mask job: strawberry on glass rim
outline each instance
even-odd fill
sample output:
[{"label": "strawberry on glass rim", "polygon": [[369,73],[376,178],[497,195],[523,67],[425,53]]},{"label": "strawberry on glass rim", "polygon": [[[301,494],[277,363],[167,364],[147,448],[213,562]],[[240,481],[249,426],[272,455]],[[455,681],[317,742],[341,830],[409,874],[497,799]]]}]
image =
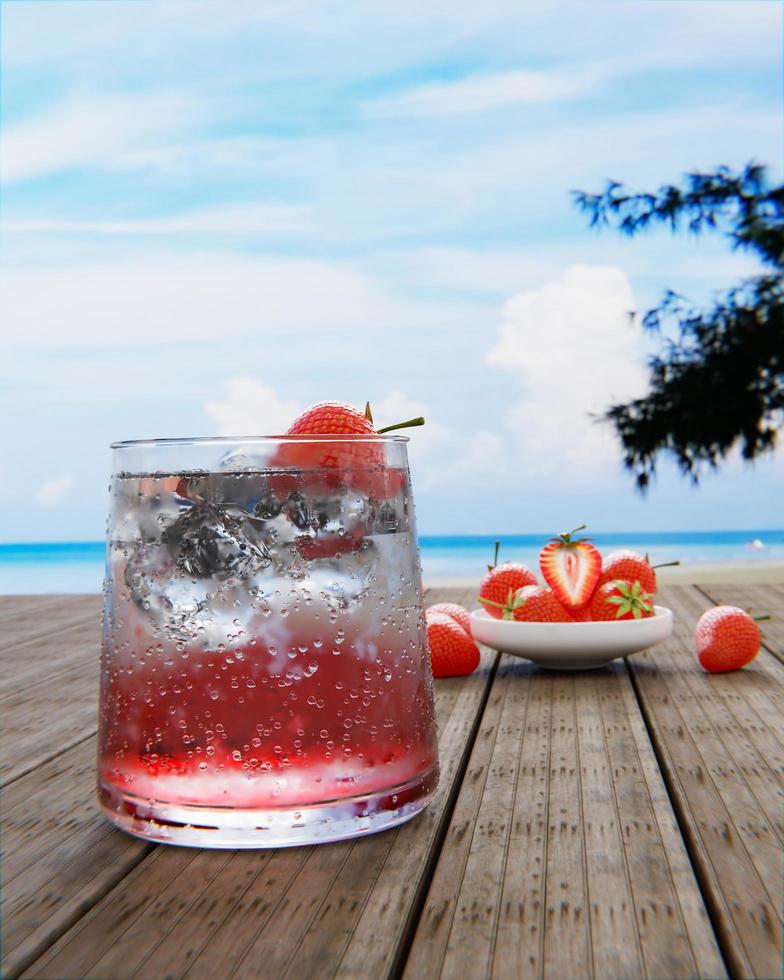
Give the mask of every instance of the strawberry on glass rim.
[{"label": "strawberry on glass rim", "polygon": [[599,550],[586,538],[574,538],[577,532],[584,529],[586,525],[582,524],[569,532],[565,532],[552,539],[541,551],[539,561],[543,576],[559,601],[569,609],[576,609],[585,605],[589,602],[598,582],[602,569],[602,560]]},{"label": "strawberry on glass rim", "polygon": [[345,484],[376,499],[384,499],[399,491],[399,475],[385,468],[384,448],[373,438],[403,428],[423,425],[425,420],[421,417],[376,429],[369,402],[362,413],[351,405],[333,401],[314,404],[295,419],[285,435],[291,438],[280,445],[271,461],[272,466],[286,472],[276,474],[270,485],[279,498],[302,488],[303,471],[307,471],[308,488],[316,485],[330,491]]}]

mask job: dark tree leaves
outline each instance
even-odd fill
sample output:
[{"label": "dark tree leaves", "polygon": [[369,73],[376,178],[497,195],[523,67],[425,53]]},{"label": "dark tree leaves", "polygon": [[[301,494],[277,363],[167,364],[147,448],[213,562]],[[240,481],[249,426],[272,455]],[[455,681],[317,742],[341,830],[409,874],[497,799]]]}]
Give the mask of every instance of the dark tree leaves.
[{"label": "dark tree leaves", "polygon": [[575,192],[576,205],[589,215],[592,227],[613,224],[630,236],[659,222],[669,225],[674,232],[684,228],[695,234],[714,229],[728,236],[734,248],[752,251],[770,270],[765,274],[745,281],[717,297],[713,306],[703,310],[692,308],[686,299],[668,290],[659,305],[645,314],[642,325],[677,339],[663,339],[661,352],[650,361],[649,392],[641,399],[610,407],[603,418],[613,424],[622,444],[624,464],[634,474],[639,488],[645,491],[655,473],[656,462],[661,454],[673,456],[682,472],[697,482],[705,466],[715,468],[737,444],[747,461],[773,449],[784,418],[784,186],[768,187],[764,168],[750,163],[740,174],[721,166],[713,173],[687,175],[684,186],[665,185],[654,194],[631,194],[612,180],[601,195]]}]

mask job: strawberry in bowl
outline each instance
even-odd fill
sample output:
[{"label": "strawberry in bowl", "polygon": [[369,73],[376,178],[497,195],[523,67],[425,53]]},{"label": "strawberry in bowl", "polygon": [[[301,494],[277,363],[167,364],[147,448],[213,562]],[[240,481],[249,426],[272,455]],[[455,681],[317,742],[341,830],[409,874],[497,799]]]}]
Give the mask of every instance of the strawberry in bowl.
[{"label": "strawberry in bowl", "polygon": [[504,610],[512,600],[517,590],[529,585],[538,585],[535,574],[525,566],[517,563],[505,562],[498,564],[500,541],[496,541],[494,563],[488,566],[488,571],[480,586],[479,593],[479,600],[487,610],[488,614],[496,618],[502,618]]},{"label": "strawberry in bowl", "polygon": [[[488,594],[486,577],[478,598],[483,607],[471,613],[471,633],[476,640],[503,652],[529,659],[542,666],[557,669],[599,668],[616,658],[646,649],[666,639],[672,633],[673,619],[670,609],[654,605],[655,573],[646,559],[632,552],[616,553],[607,567],[627,574],[629,578],[617,576],[603,581],[602,555],[589,540],[575,536],[584,525],[549,540],[540,553],[540,565],[547,587],[529,583],[506,593]],[[644,588],[652,582],[653,589]]]},{"label": "strawberry in bowl", "polygon": [[569,609],[578,609],[587,605],[590,601],[601,575],[602,567],[602,560],[600,552],[587,538],[575,538],[574,535],[585,528],[584,524],[568,532],[564,532],[552,539],[541,551],[539,561],[541,570],[545,580],[561,603]]}]

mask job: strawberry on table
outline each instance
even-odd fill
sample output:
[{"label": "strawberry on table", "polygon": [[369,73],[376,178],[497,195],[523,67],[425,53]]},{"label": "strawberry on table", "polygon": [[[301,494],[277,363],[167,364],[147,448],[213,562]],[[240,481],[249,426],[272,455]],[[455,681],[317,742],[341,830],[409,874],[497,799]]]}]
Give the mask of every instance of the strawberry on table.
[{"label": "strawberry on table", "polygon": [[427,613],[441,613],[448,616],[456,621],[466,632],[470,637],[471,629],[470,616],[468,610],[464,607],[456,603],[450,602],[442,602],[431,605],[427,610]]},{"label": "strawberry on table", "polygon": [[525,586],[538,584],[535,574],[524,565],[518,563],[504,562],[498,565],[498,556],[501,542],[496,540],[494,564],[488,567],[488,573],[480,585],[479,600],[490,615],[496,618],[501,618],[503,606],[511,601],[516,591]]},{"label": "strawberry on table", "polygon": [[602,560],[598,549],[585,538],[574,538],[575,533],[585,528],[584,524],[571,531],[563,533],[552,539],[542,550],[539,561],[542,574],[560,602],[569,609],[575,609],[586,605],[590,600],[601,574]]},{"label": "strawberry on table", "polygon": [[640,582],[620,579],[602,584],[595,592],[590,602],[590,611],[594,621],[612,621],[648,618],[654,615],[653,594],[644,592]]},{"label": "strawberry on table", "polygon": [[478,646],[458,622],[446,614],[427,610],[426,615],[428,643],[430,648],[431,664],[434,677],[460,676],[470,674],[479,664],[480,656]]},{"label": "strawberry on table", "polygon": [[498,617],[507,620],[534,622],[574,622],[569,612],[549,589],[538,585],[528,585],[519,589],[510,597],[506,603],[496,605],[489,600],[485,600],[488,611],[499,609]]},{"label": "strawberry on table", "polygon": [[678,561],[650,565],[649,558],[629,549],[621,549],[610,553],[603,560],[601,573],[597,587],[617,579],[632,581],[639,581],[644,592],[655,594],[657,590],[656,568],[679,565]]},{"label": "strawberry on table", "polygon": [[721,605],[710,609],[703,613],[696,626],[694,637],[696,654],[702,667],[709,672],[714,673],[735,670],[743,667],[755,658],[760,648],[761,638],[757,621],[770,618],[769,616],[753,617],[743,609],[731,606]]}]

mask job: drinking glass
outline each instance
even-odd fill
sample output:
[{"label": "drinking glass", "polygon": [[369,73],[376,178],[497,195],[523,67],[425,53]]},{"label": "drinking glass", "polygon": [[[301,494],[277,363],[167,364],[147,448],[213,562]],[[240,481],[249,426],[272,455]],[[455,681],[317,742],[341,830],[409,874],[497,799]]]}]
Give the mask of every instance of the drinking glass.
[{"label": "drinking glass", "polygon": [[344,839],[398,825],[423,809],[432,797],[438,777],[432,690],[406,438],[396,435],[267,437],[250,439],[169,439],[115,443],[108,536],[99,720],[98,793],[103,812],[121,829],[149,840],[205,847],[276,847]]}]

